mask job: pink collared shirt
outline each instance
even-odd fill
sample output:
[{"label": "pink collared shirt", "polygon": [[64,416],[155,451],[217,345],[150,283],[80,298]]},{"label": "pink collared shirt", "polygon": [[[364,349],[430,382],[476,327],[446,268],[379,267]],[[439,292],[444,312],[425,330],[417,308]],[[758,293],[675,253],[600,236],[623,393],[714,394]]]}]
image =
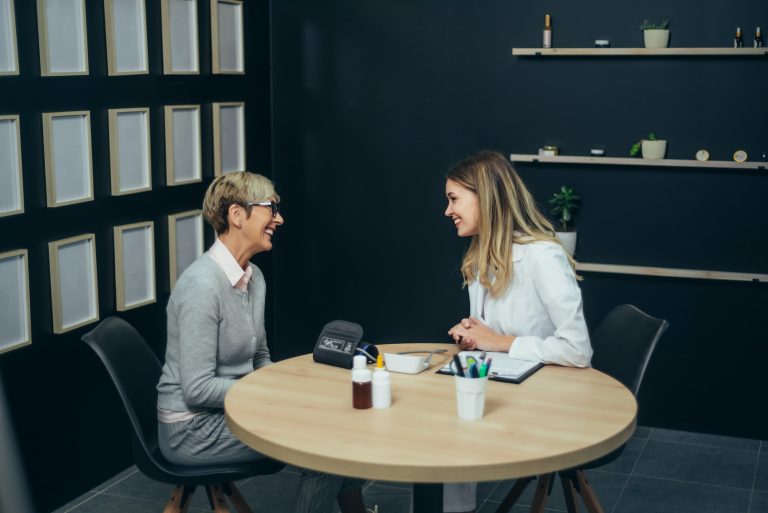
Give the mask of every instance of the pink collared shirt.
[{"label": "pink collared shirt", "polygon": [[225,273],[231,285],[241,291],[245,292],[252,275],[253,271],[249,264],[244,271],[226,246],[217,238],[207,253]]}]

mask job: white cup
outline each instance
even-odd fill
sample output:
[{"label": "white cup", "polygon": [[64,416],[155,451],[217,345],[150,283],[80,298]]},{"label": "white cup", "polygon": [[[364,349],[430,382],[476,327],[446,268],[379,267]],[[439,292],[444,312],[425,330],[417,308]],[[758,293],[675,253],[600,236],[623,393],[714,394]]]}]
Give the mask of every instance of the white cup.
[{"label": "white cup", "polygon": [[460,418],[468,420],[476,420],[483,417],[486,387],[488,381],[488,377],[478,378],[473,378],[454,376],[456,391],[458,414]]}]

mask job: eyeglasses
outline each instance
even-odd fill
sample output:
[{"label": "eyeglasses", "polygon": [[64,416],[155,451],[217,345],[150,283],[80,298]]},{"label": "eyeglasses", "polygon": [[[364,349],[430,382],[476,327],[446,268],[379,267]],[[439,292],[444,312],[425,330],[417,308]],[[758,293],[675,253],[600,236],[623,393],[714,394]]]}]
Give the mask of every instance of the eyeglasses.
[{"label": "eyeglasses", "polygon": [[271,209],[273,218],[277,216],[279,212],[279,203],[272,201],[268,201],[264,202],[249,202],[245,205],[249,207],[252,206],[259,206],[268,207]]}]

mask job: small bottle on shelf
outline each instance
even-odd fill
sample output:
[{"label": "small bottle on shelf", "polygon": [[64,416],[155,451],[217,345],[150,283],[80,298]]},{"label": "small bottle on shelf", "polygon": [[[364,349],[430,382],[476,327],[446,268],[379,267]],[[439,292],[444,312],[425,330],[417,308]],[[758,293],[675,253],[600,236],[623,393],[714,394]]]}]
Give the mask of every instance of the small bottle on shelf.
[{"label": "small bottle on shelf", "polygon": [[743,46],[743,40],[742,36],[741,29],[742,28],[738,27],[736,29],[736,35],[734,39],[733,46],[735,48],[742,48]]},{"label": "small bottle on shelf", "polygon": [[543,32],[543,42],[542,44],[543,48],[552,48],[552,38],[551,17],[549,14],[545,14],[545,20]]},{"label": "small bottle on shelf", "polygon": [[763,38],[761,33],[761,29],[758,25],[756,28],[754,39],[754,48],[760,48],[764,47],[764,43]]}]

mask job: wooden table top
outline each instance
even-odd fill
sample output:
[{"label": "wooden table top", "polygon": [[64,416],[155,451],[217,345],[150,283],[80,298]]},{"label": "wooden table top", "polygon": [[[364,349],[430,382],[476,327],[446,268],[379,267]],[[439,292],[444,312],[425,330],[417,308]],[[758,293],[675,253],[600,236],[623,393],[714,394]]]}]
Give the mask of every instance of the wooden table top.
[{"label": "wooden table top", "polygon": [[225,411],[230,428],[239,439],[262,454],[299,466],[335,474],[368,479],[425,483],[497,480],[542,474],[575,466],[602,456],[626,442],[635,430],[637,403],[631,392],[616,380],[596,370],[546,366],[519,385],[492,381],[488,383],[484,418],[475,422],[458,418],[453,377],[434,373],[458,350],[453,344],[379,344],[382,353],[419,349],[448,348],[447,354],[433,356],[431,368],[416,375],[391,373],[392,406],[387,409],[352,409],[351,371],[312,362],[312,354],[285,360],[258,370],[239,380],[226,396]]}]

